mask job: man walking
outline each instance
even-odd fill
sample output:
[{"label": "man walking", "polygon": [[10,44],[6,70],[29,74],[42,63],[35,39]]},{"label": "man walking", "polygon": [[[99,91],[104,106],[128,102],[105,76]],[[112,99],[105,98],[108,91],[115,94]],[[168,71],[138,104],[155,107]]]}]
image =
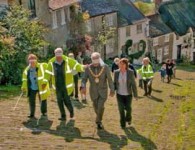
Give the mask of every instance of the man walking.
[{"label": "man walking", "polygon": [[[109,84],[110,92],[110,96],[114,96],[114,85],[111,76],[110,71],[107,65],[103,63],[98,52],[94,52],[91,56],[92,63],[86,68],[82,81],[82,90],[85,94],[86,89],[86,85],[88,78],[90,83],[89,92],[90,96],[93,103],[93,105],[96,115],[96,120],[97,128],[99,129],[103,129],[102,120],[103,115],[104,111],[104,104],[107,99],[108,91],[108,87]],[[108,82],[108,86],[107,83],[107,81]]]},{"label": "man walking", "polygon": [[52,86],[54,90],[56,90],[57,101],[59,109],[60,109],[61,116],[62,117],[58,119],[63,121],[66,120],[66,116],[64,106],[65,105],[70,113],[70,118],[72,118],[74,117],[74,113],[72,104],[70,100],[70,95],[73,91],[74,87],[74,83],[73,79],[72,70],[75,70],[79,72],[83,71],[83,66],[73,59],[63,55],[63,50],[60,48],[58,48],[54,50],[55,56],[49,61],[47,69],[45,73],[45,77],[46,81],[51,81]]}]

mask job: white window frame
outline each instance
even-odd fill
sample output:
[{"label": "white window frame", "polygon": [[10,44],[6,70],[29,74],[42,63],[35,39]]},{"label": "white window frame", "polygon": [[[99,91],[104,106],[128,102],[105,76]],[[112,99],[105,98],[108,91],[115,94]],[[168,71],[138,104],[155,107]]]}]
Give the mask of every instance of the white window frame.
[{"label": "white window frame", "polygon": [[57,20],[57,16],[56,11],[53,11],[51,12],[52,16],[52,29],[56,29],[58,27]]},{"label": "white window frame", "polygon": [[170,38],[169,35],[165,35],[165,42],[169,42]]},{"label": "white window frame", "polygon": [[65,11],[63,7],[61,10],[61,25],[65,25],[66,24],[66,20],[65,22],[66,18],[65,15]]},{"label": "white window frame", "polygon": [[108,15],[107,18],[107,25],[109,26],[113,26],[114,25],[113,20],[113,15]]},{"label": "white window frame", "polygon": [[169,46],[165,46],[164,49],[164,53],[163,54],[164,56],[169,55]]},{"label": "white window frame", "polygon": [[[143,33],[143,28],[142,24],[139,24],[136,26],[137,34],[139,34]],[[141,28],[140,29],[140,27],[141,27]]]},{"label": "white window frame", "polygon": [[90,32],[92,31],[92,27],[91,20],[87,20],[86,23],[87,31]]},{"label": "white window frame", "polygon": [[132,27],[128,26],[124,29],[126,29],[126,37],[130,37],[131,35],[131,28]]},{"label": "white window frame", "polygon": [[158,43],[158,38],[154,38],[153,41],[153,46],[157,46],[159,42]]}]

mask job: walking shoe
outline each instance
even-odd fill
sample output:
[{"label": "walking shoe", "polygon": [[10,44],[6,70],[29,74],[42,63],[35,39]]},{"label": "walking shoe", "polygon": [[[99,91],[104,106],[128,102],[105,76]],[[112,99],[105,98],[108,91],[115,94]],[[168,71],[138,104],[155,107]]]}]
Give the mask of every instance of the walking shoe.
[{"label": "walking shoe", "polygon": [[67,120],[66,119],[65,117],[60,117],[62,118],[58,118],[58,120],[63,121]]},{"label": "walking shoe", "polygon": [[87,100],[85,99],[83,99],[82,102],[83,104],[87,104]]},{"label": "walking shoe", "polygon": [[72,113],[70,113],[70,118],[74,118],[74,114]]},{"label": "walking shoe", "polygon": [[130,125],[131,125],[131,121],[128,121],[127,124]]},{"label": "walking shoe", "polygon": [[146,93],[142,96],[147,96],[147,93]]},{"label": "walking shoe", "polygon": [[97,123],[97,129],[102,130],[100,129],[104,129],[104,128],[102,124],[103,123]]},{"label": "walking shoe", "polygon": [[36,117],[33,115],[29,115],[28,118],[33,119]]}]

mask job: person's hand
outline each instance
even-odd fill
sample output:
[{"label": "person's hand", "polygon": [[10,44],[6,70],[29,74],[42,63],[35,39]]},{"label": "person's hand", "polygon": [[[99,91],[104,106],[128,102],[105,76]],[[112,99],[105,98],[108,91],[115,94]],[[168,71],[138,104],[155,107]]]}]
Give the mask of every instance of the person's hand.
[{"label": "person's hand", "polygon": [[109,96],[113,97],[115,93],[111,91]]},{"label": "person's hand", "polygon": [[86,69],[88,66],[88,64],[82,66],[84,67],[82,68]]},{"label": "person's hand", "polygon": [[22,87],[21,90],[23,93],[27,91],[27,89]]},{"label": "person's hand", "polygon": [[81,93],[86,95],[86,88],[82,87],[81,89]]},{"label": "person's hand", "polygon": [[46,88],[46,84],[42,84],[42,89],[45,89]]}]

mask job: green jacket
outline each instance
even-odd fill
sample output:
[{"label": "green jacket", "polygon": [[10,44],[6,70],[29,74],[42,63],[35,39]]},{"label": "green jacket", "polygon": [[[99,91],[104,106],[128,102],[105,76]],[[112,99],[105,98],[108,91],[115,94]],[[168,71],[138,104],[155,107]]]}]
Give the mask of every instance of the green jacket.
[{"label": "green jacket", "polygon": [[[37,63],[36,67],[37,69],[37,73],[38,87],[39,93],[41,100],[46,100],[50,94],[50,91],[48,82],[44,79],[45,71],[47,67],[47,64],[45,63]],[[30,86],[29,84],[30,80],[28,76],[29,76],[28,73],[28,72],[30,68],[30,66],[29,66],[27,67],[26,67],[23,73],[22,82],[22,86],[21,88],[25,90],[26,92],[27,90],[27,96],[29,96],[29,90]],[[46,86],[43,90],[42,85],[45,84],[46,84]]]},{"label": "green jacket", "polygon": [[141,76],[143,80],[150,79],[152,79],[154,76],[153,67],[152,69],[151,65],[148,64],[147,66],[142,65],[142,67],[138,70],[137,71]]},{"label": "green jacket", "polygon": [[[85,71],[83,69],[83,65],[80,64],[75,60],[64,55],[62,56],[64,61],[65,61],[65,66],[64,64],[65,70],[64,68],[65,72],[65,85],[69,96],[73,91],[74,89],[74,84],[72,70],[76,70],[77,72],[81,72]],[[45,72],[45,79],[48,83],[49,82],[51,81],[52,87],[55,91],[56,90],[55,79],[54,69],[53,64],[56,60],[56,59],[54,56],[53,58],[49,60],[48,66],[46,71]]]}]

